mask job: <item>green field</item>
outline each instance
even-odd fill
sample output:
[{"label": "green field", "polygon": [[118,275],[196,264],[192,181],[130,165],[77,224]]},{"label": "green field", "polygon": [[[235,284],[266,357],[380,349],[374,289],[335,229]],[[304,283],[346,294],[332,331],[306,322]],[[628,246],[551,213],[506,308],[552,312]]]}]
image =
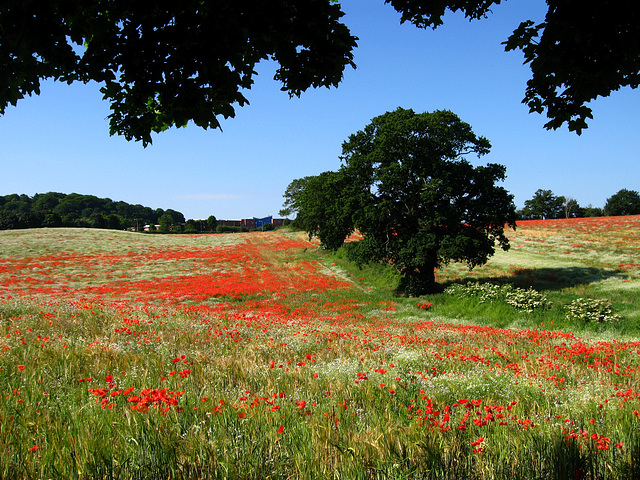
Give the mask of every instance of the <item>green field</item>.
[{"label": "green field", "polygon": [[485,266],[470,270],[454,263],[437,271],[436,279],[448,289],[440,294],[416,298],[395,295],[398,278],[391,269],[373,266],[357,269],[337,254],[327,254],[299,232],[263,232],[221,235],[153,235],[85,229],[43,229],[0,231],[0,478],[148,479],[153,478],[255,478],[614,479],[640,478],[640,294],[640,216],[525,222],[510,234],[511,250],[497,253]]}]

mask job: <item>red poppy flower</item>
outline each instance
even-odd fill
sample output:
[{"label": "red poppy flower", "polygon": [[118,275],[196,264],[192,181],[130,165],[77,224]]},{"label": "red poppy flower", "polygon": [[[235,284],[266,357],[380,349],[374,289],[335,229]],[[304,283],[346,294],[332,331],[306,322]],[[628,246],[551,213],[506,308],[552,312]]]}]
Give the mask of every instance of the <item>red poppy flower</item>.
[{"label": "red poppy flower", "polygon": [[475,447],[479,445],[485,440],[484,437],[479,437],[475,442],[471,442],[471,446]]}]

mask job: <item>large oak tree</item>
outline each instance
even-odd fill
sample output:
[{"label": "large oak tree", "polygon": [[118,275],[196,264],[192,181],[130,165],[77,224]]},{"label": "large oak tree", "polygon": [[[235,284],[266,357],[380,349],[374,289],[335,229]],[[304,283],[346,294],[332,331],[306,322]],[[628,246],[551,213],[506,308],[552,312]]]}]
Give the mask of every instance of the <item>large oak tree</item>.
[{"label": "large oak tree", "polygon": [[393,264],[403,276],[406,291],[413,295],[436,289],[434,269],[451,261],[465,262],[471,267],[484,264],[494,252],[496,241],[505,251],[510,246],[504,231],[505,226],[515,227],[515,208],[512,195],[495,183],[505,178],[505,167],[495,164],[474,167],[465,157],[471,154],[481,156],[489,152],[490,144],[486,138],[476,136],[469,125],[448,110],[417,114],[413,110],[400,108],[375,118],[362,130],[350,136],[342,147],[342,168],[337,172],[326,172],[313,181],[308,180],[297,204],[302,226],[312,235],[317,235],[325,247],[334,249],[340,246],[348,234],[355,229],[364,236],[362,240],[348,245],[348,253],[356,262],[365,263],[372,260]]}]

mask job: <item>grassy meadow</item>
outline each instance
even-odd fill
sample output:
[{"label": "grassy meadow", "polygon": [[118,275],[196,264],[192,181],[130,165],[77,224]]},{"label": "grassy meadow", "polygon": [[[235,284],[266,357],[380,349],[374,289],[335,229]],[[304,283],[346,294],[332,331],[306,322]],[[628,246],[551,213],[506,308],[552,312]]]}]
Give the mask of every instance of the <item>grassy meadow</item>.
[{"label": "grassy meadow", "polygon": [[510,236],[512,249],[497,252],[487,265],[471,270],[455,263],[437,271],[436,279],[447,288],[443,293],[416,298],[396,296],[397,274],[376,265],[357,270],[337,254],[322,252],[300,232],[283,231],[212,235],[154,235],[83,229],[43,229],[0,231],[0,479],[182,479],[636,479],[640,476],[640,216],[521,222]]}]

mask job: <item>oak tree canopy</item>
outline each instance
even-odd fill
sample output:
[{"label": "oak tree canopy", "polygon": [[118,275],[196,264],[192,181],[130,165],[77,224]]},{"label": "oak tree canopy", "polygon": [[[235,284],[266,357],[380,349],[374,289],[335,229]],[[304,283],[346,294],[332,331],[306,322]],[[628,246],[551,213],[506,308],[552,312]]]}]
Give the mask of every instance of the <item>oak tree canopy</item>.
[{"label": "oak tree canopy", "polygon": [[[341,5],[333,0],[272,0],[268,2],[248,2],[244,0],[194,0],[142,2],[123,0],[4,0],[0,5],[0,114],[26,96],[40,93],[40,80],[49,79],[66,82],[98,82],[105,100],[110,103],[109,132],[150,144],[152,133],[191,122],[204,128],[218,128],[220,117],[234,117],[235,109],[249,103],[244,93],[254,82],[256,64],[270,58],[279,64],[274,77],[290,95],[298,96],[310,87],[337,87],[347,66],[353,66],[353,52],[358,40],[342,21]],[[624,87],[636,88],[640,80],[640,10],[632,0],[603,0],[597,3],[574,0],[547,0],[548,10],[545,21],[538,23],[525,19],[504,43],[506,50],[521,50],[532,71],[523,100],[532,112],[547,113],[546,127],[556,129],[564,124],[579,134],[593,115],[586,103]],[[462,13],[471,20],[485,18],[502,0],[384,0],[401,14],[401,20],[423,28],[441,26],[446,10]]]},{"label": "oak tree canopy", "polygon": [[234,117],[235,107],[248,103],[243,91],[253,84],[256,64],[263,59],[274,59],[279,65],[274,77],[290,95],[298,95],[310,87],[337,86],[347,65],[352,65],[356,39],[340,20],[343,15],[339,5],[327,0],[273,0],[266,2],[248,2],[244,0],[193,0],[141,2],[126,0],[5,0],[0,7],[0,113],[26,95],[40,94],[40,80],[50,78],[66,82],[99,82],[104,98],[111,104],[110,131],[147,144],[151,142],[151,132],[159,132],[173,126],[184,126],[190,121],[203,128],[219,128],[218,116]]},{"label": "oak tree canopy", "polygon": [[296,206],[298,214],[295,223],[313,236],[318,236],[325,248],[338,249],[350,233],[356,230],[363,236],[362,240],[347,244],[347,254],[358,263],[377,261],[393,265],[403,277],[405,292],[419,294],[436,289],[434,269],[453,261],[465,262],[471,267],[484,264],[493,253],[496,242],[504,250],[509,249],[509,241],[504,232],[505,226],[515,227],[515,208],[512,195],[496,183],[505,179],[505,167],[495,164],[474,167],[465,157],[472,154],[481,156],[489,152],[490,144],[486,138],[475,135],[470,126],[450,111],[442,110],[417,114],[412,110],[399,108],[374,118],[369,125],[349,137],[342,145],[342,169],[291,183],[297,188],[289,188],[285,194],[286,203]]}]

